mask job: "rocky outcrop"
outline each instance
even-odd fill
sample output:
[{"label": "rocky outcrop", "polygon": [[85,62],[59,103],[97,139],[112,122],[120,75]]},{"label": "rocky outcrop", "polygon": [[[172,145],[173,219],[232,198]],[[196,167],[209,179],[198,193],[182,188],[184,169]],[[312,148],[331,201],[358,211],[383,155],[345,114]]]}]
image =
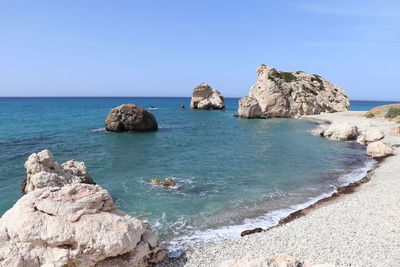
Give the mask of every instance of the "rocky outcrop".
[{"label": "rocky outcrop", "polygon": [[0,266],[126,266],[147,266],[158,262],[164,257],[165,252],[157,237],[151,233],[146,223],[126,214],[116,208],[109,193],[98,185],[78,184],[74,184],[61,187],[49,187],[36,190],[25,195],[9,210],[0,218]]},{"label": "rocky outcrop", "polygon": [[394,150],[390,147],[379,141],[376,142],[370,143],[367,147],[367,154],[372,157],[376,158],[380,158],[389,156],[394,154]]},{"label": "rocky outcrop", "polygon": [[391,104],[389,105],[384,105],[376,107],[367,112],[365,115],[368,118],[378,118],[387,119],[396,122],[400,122],[400,104]]},{"label": "rocky outcrop", "polygon": [[356,140],[359,134],[359,130],[358,130],[357,126],[354,126],[347,123],[334,122],[334,123],[327,125],[321,125],[312,131],[312,134],[315,135],[324,137],[330,140],[339,141],[347,141]]},{"label": "rocky outcrop", "polygon": [[37,189],[47,187],[60,187],[65,185],[77,183],[94,184],[94,182],[88,173],[84,162],[79,162],[74,160],[70,160],[62,164],[54,162],[52,154],[47,150],[43,150],[42,152],[31,154],[23,166],[25,166],[27,175],[21,186],[22,192],[27,193]]},{"label": "rocky outcrop", "polygon": [[194,88],[193,93],[190,104],[191,109],[201,109],[205,110],[214,109],[224,109],[225,107],[224,98],[221,93],[217,90],[213,90],[207,83],[203,83],[198,86]]},{"label": "rocky outcrop", "polygon": [[[242,99],[239,103],[239,117],[245,118],[292,117],[296,118],[303,115],[318,114],[322,112],[333,112],[348,111],[350,106],[349,100],[342,88],[333,84],[319,76],[314,74],[310,74],[300,71],[292,72],[294,71],[286,72],[279,71],[272,67],[261,65],[257,70],[257,81],[251,88],[248,97],[251,99]],[[261,110],[261,114],[258,112],[257,102]],[[256,112],[248,111],[255,108]]]},{"label": "rocky outcrop", "polygon": [[158,125],[156,119],[154,115],[148,111],[134,104],[125,104],[112,109],[110,111],[105,121],[105,127],[107,131],[118,132],[135,132],[158,131]]}]

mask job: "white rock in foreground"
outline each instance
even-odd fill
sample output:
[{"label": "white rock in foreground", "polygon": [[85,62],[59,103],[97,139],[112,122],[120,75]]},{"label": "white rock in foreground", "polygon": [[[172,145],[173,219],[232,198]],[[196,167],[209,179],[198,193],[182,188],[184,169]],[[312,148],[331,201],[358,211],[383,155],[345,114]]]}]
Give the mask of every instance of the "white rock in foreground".
[{"label": "white rock in foreground", "polygon": [[201,109],[205,110],[212,109],[224,109],[225,107],[224,98],[221,93],[217,90],[213,90],[207,83],[203,83],[193,89],[192,99],[191,97],[190,107],[193,109]]},{"label": "white rock in foreground", "polygon": [[[322,112],[335,112],[348,111],[350,106],[349,101],[342,88],[333,84],[319,76],[314,74],[310,74],[300,71],[283,72],[269,66],[262,65],[257,68],[257,81],[251,88],[248,96],[256,101],[260,106],[262,113],[259,118],[274,117],[290,117],[297,118],[303,115],[318,114]],[[246,101],[239,101],[239,117],[248,118],[248,114],[254,114],[246,109],[255,105],[245,105]]]},{"label": "white rock in foreground", "polygon": [[372,157],[377,158],[389,156],[394,154],[394,150],[390,147],[384,144],[380,141],[375,142],[371,143],[367,146],[367,154]]},{"label": "white rock in foreground", "polygon": [[126,214],[116,208],[109,193],[98,185],[74,184],[61,187],[50,187],[36,190],[25,195],[9,210],[0,218],[0,266],[7,266],[93,266],[147,266],[158,262],[164,257],[165,252],[157,237],[150,232],[146,223]]},{"label": "white rock in foreground", "polygon": [[339,141],[347,141],[356,140],[359,134],[358,127],[347,123],[335,122],[331,123],[333,124],[327,125],[321,125],[312,131],[312,134],[322,136],[330,140]]},{"label": "white rock in foreground", "polygon": [[26,168],[27,176],[23,182],[21,187],[23,192],[27,193],[39,188],[50,187],[60,187],[69,184],[79,183],[94,184],[94,182],[88,173],[84,162],[81,162],[70,160],[62,164],[53,161],[53,157],[49,150],[44,150],[38,153],[34,153],[30,155],[24,166]]}]

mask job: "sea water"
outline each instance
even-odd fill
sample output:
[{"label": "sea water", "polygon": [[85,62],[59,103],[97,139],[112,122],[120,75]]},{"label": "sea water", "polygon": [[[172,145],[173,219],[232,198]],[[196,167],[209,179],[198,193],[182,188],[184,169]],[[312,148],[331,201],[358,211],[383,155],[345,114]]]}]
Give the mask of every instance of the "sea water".
[{"label": "sea water", "polygon": [[[201,242],[240,236],[241,231],[256,227],[268,227],[277,223],[279,219],[332,193],[337,187],[364,177],[374,163],[367,158],[364,148],[355,143],[330,141],[310,135],[310,131],[317,125],[307,121],[288,119],[249,120],[236,118],[238,99],[226,98],[227,110],[215,111],[205,111],[181,109],[180,105],[189,106],[190,98],[0,98],[0,214],[4,213],[21,197],[20,184],[25,177],[24,162],[31,153],[49,149],[58,163],[71,159],[84,161],[95,182],[108,190],[119,208],[134,216],[143,215],[149,222],[153,230],[174,249],[195,242]],[[159,126],[159,131],[146,133],[109,133],[104,130],[104,121],[110,108],[127,103],[134,103],[146,108],[155,107],[149,110],[156,116]],[[167,188],[151,185],[149,180],[154,177],[162,180],[167,177],[172,177],[179,186],[172,188]],[[387,102],[352,102],[352,110],[364,110]]]}]

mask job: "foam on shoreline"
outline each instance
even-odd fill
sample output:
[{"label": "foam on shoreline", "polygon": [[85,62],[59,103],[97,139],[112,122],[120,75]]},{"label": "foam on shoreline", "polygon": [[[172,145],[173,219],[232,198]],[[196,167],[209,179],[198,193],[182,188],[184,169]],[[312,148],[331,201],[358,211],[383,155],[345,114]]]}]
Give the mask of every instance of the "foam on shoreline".
[{"label": "foam on shoreline", "polygon": [[337,179],[340,183],[340,185],[329,192],[324,192],[317,196],[309,198],[306,202],[292,205],[286,208],[276,210],[272,210],[261,216],[254,218],[245,219],[243,224],[222,226],[214,229],[200,230],[188,235],[178,236],[169,241],[168,240],[169,257],[178,257],[186,250],[194,247],[203,246],[209,243],[218,243],[219,241],[228,240],[236,238],[240,238],[242,232],[250,229],[259,228],[268,229],[276,226],[290,217],[291,215],[308,208],[325,199],[329,199],[341,189],[351,184],[359,181],[366,177],[371,170],[376,167],[376,161],[372,160],[367,160],[361,168],[356,169],[348,173],[342,175]]}]

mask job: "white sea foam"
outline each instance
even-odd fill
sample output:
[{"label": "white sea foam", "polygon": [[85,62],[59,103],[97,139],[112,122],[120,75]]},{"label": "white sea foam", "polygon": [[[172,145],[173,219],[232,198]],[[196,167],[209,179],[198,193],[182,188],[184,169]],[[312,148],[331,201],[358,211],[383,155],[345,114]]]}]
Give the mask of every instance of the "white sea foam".
[{"label": "white sea foam", "polygon": [[[264,215],[250,219],[245,219],[243,223],[238,225],[233,225],[223,226],[215,229],[211,229],[196,231],[188,235],[183,235],[175,237],[168,242],[168,247],[171,252],[169,254],[170,257],[176,257],[180,255],[181,251],[191,246],[207,243],[212,243],[226,239],[238,238],[243,231],[259,227],[266,229],[277,225],[280,220],[299,210],[304,209],[318,202],[319,200],[331,197],[338,190],[334,188],[331,192],[323,193],[316,197],[309,198],[309,200],[303,203],[290,206],[290,207],[283,209],[269,211]],[[376,165],[376,161],[370,160],[365,162],[364,166],[340,177],[339,178],[340,186],[345,186],[349,184],[360,180],[366,176],[369,170],[370,170]]]},{"label": "white sea foam", "polygon": [[96,128],[91,130],[91,132],[102,132],[107,130],[103,127],[101,128]]}]

